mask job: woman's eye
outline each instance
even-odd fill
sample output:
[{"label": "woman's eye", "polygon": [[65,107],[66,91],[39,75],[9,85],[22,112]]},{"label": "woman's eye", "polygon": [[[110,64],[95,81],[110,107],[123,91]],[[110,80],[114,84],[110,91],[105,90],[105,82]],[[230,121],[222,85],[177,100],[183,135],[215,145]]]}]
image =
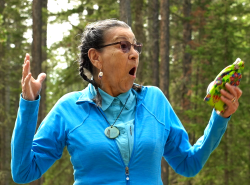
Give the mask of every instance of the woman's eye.
[{"label": "woman's eye", "polygon": [[127,48],[127,45],[125,44],[121,44],[121,48],[123,49]]}]

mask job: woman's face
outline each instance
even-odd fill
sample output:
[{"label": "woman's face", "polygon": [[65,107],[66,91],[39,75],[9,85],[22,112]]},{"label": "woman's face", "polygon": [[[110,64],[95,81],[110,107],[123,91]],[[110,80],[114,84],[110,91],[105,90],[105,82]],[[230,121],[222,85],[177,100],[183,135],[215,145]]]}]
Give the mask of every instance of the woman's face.
[{"label": "woman's face", "polygon": [[[104,90],[107,93],[115,97],[122,93],[127,92],[132,86],[136,77],[136,73],[139,62],[139,54],[136,50],[135,51],[133,45],[128,53],[124,53],[121,48],[120,44],[104,47],[100,53],[100,60],[102,64],[101,71],[103,72],[103,76],[100,82],[100,88]],[[121,41],[128,41],[132,44],[136,44],[136,39],[130,28],[117,27],[107,30],[104,36],[104,45],[105,45]],[[99,71],[97,71],[98,76]]]}]

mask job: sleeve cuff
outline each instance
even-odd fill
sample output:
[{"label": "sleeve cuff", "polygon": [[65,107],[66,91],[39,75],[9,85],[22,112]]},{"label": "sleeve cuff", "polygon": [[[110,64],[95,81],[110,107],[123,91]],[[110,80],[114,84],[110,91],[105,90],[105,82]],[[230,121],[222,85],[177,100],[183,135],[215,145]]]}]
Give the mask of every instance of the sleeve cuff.
[{"label": "sleeve cuff", "polygon": [[222,118],[230,120],[231,116],[230,114],[230,116],[226,118],[217,113],[215,109],[213,109],[213,113]]},{"label": "sleeve cuff", "polygon": [[224,128],[226,127],[228,122],[231,118],[231,116],[227,118],[225,118],[218,114],[215,109],[213,109],[212,114],[210,119],[214,125],[215,122],[217,128]]},{"label": "sleeve cuff", "polygon": [[29,112],[38,108],[40,103],[40,97],[41,99],[40,94],[37,99],[33,101],[27,100],[22,97],[22,93],[20,96],[19,109],[20,107],[21,111],[25,111],[30,110],[27,112]]}]

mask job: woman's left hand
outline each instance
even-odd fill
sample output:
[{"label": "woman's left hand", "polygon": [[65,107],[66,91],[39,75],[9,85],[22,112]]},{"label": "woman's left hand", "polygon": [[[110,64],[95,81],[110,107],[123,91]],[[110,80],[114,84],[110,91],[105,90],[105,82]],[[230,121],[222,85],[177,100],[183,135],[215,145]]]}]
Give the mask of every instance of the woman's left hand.
[{"label": "woman's left hand", "polygon": [[221,99],[226,105],[227,106],[224,113],[219,115],[223,116],[221,117],[227,118],[235,112],[238,108],[239,104],[238,100],[241,96],[242,95],[242,91],[237,86],[233,86],[228,83],[227,82],[225,86],[228,91],[221,89]]}]

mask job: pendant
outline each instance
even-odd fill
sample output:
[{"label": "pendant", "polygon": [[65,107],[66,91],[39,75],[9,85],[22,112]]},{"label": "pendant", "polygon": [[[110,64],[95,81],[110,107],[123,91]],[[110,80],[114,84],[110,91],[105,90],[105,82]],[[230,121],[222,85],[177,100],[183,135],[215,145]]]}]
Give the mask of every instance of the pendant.
[{"label": "pendant", "polygon": [[113,139],[117,137],[118,137],[119,133],[119,129],[118,128],[113,126],[110,126],[106,128],[104,132],[107,137],[111,139]]}]

